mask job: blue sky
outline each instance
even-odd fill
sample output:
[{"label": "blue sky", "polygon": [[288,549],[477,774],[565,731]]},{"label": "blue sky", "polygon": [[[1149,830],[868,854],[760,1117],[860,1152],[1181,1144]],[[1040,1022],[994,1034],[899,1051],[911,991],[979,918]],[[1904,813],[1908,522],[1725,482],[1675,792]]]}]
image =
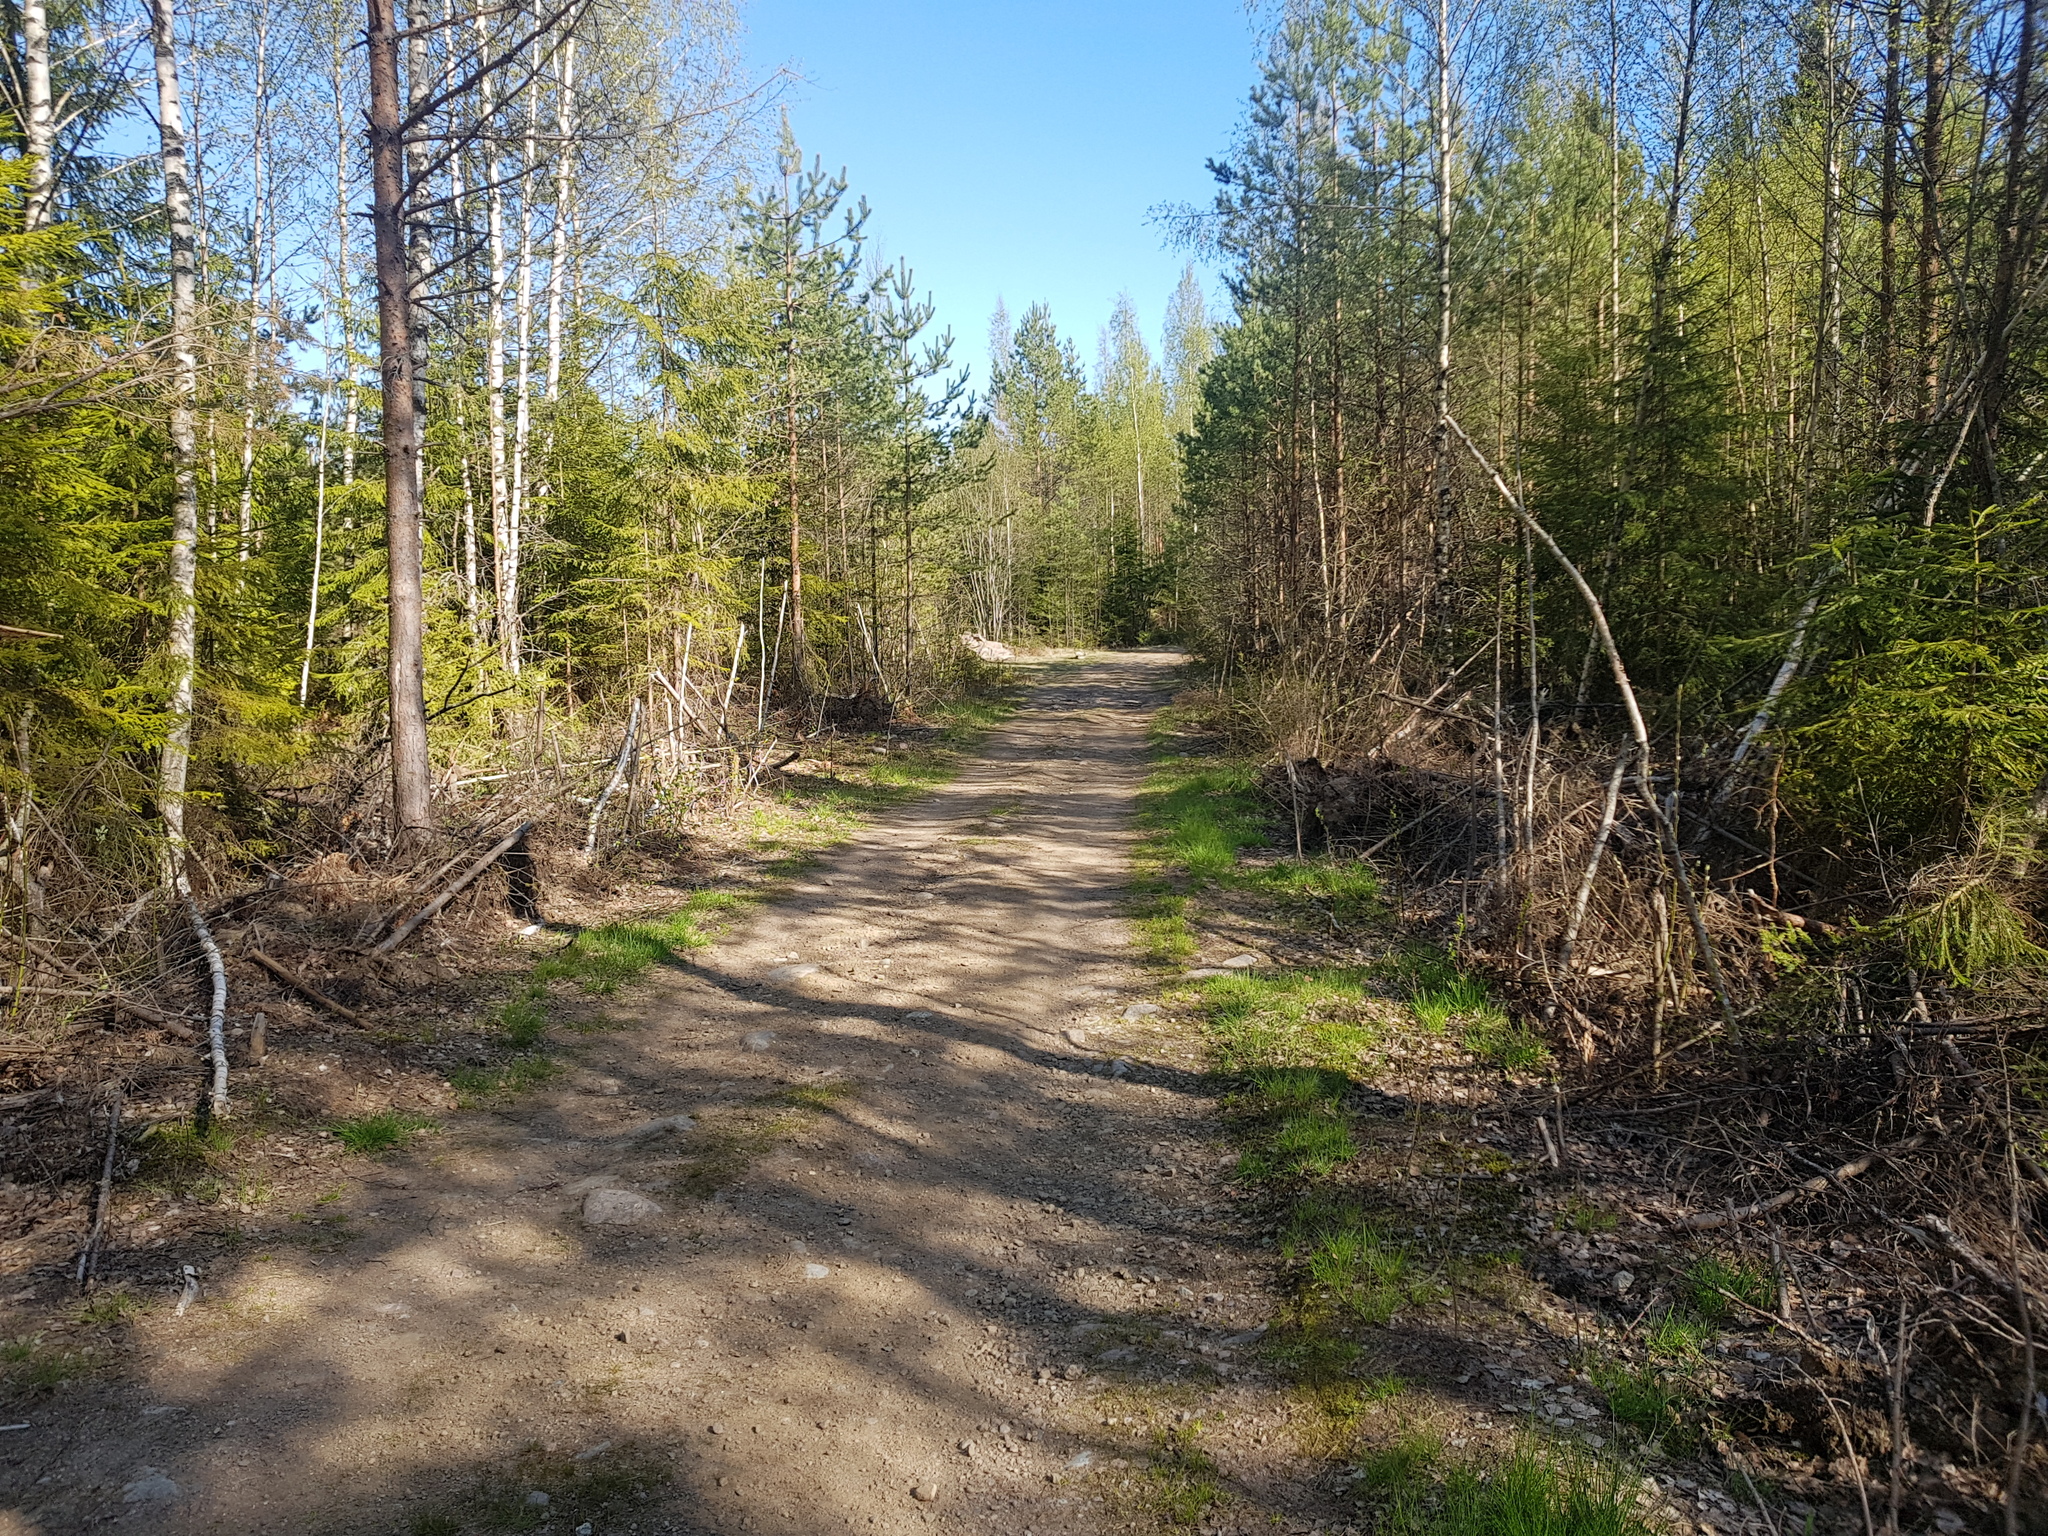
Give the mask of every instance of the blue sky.
[{"label": "blue sky", "polygon": [[1092,368],[1096,335],[1120,291],[1128,291],[1154,348],[1165,304],[1187,258],[1148,217],[1160,204],[1207,203],[1211,188],[1203,160],[1225,150],[1253,77],[1254,32],[1242,0],[1010,0],[751,0],[743,12],[749,60],[758,74],[786,64],[804,76],[791,90],[790,119],[806,152],[849,174],[852,191],[872,204],[869,251],[887,262],[904,256],[956,336],[955,358],[984,380],[988,319],[1000,295],[1015,315],[1042,299]]}]

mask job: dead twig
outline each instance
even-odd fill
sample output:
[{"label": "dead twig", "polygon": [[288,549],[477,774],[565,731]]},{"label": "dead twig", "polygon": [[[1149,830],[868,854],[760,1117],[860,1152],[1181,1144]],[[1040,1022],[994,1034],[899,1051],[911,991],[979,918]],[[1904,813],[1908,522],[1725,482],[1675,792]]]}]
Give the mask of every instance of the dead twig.
[{"label": "dead twig", "polygon": [[422,909],[404,922],[374,948],[373,953],[390,953],[406,940],[416,929],[439,913],[447,904],[498,859],[530,832],[535,823],[528,819],[503,838]]},{"label": "dead twig", "polygon": [[1766,1200],[1754,1202],[1746,1207],[1730,1207],[1722,1211],[1699,1213],[1679,1219],[1677,1225],[1688,1230],[1704,1230],[1728,1226],[1778,1210],[1804,1195],[1824,1192],[1831,1186],[1864,1173],[1878,1161],[1896,1158],[1924,1145],[1932,1138],[1920,1134],[1886,1148],[1878,1149],[1830,1171],[1802,1182]]},{"label": "dead twig", "polygon": [[261,951],[252,949],[248,953],[248,957],[287,987],[323,1009],[359,1027],[363,1024],[361,1017],[353,1010],[333,999],[299,977],[279,962]]},{"label": "dead twig", "polygon": [[90,1286],[107,1219],[123,1103],[122,1091],[116,1086],[111,1102],[108,1135],[101,1176],[98,1187],[95,1217],[87,1242],[79,1257],[77,1275],[77,1283],[82,1293]]}]

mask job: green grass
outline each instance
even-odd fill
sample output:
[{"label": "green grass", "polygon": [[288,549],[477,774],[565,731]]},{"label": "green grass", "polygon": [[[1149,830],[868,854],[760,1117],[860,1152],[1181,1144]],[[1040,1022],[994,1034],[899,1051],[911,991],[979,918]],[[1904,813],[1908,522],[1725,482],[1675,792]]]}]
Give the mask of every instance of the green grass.
[{"label": "green grass", "polygon": [[1670,1377],[1653,1365],[1633,1366],[1608,1360],[1594,1360],[1587,1369],[1596,1388],[1605,1396],[1612,1418],[1644,1440],[1654,1440],[1673,1453],[1686,1454],[1696,1446],[1699,1437],[1688,1428],[1683,1417],[1688,1397]]},{"label": "green grass", "polygon": [[[529,1446],[510,1470],[484,1472],[469,1488],[413,1516],[407,1529],[410,1536],[488,1536],[545,1529],[566,1532],[587,1521],[602,1530],[612,1530],[671,1482],[673,1474],[663,1455],[627,1442],[585,1463],[564,1452]],[[534,1489],[551,1495],[547,1506],[529,1506],[525,1496]]]},{"label": "green grass", "polygon": [[1351,928],[1383,915],[1386,910],[1377,873],[1370,865],[1357,860],[1318,858],[1303,861],[1285,860],[1248,873],[1246,883],[1286,905],[1319,911],[1342,928]]},{"label": "green grass", "polygon": [[1154,1459],[1146,1471],[1149,1500],[1156,1512],[1172,1526],[1196,1526],[1225,1499],[1218,1467],[1198,1445],[1201,1424],[1197,1422],[1165,1428],[1156,1438]]},{"label": "green grass", "polygon": [[1646,1331],[1644,1341],[1653,1356],[1676,1361],[1685,1361],[1699,1358],[1705,1346],[1716,1335],[1714,1325],[1680,1311],[1669,1311],[1660,1316]]},{"label": "green grass", "polygon": [[1357,1466],[1361,1487],[1374,1492],[1405,1491],[1428,1479],[1440,1463],[1443,1455],[1442,1441],[1426,1431],[1410,1430],[1390,1445],[1377,1448],[1359,1459]]},{"label": "green grass", "polygon": [[1550,1053],[1539,1036],[1497,1009],[1489,1006],[1470,1014],[1460,1037],[1464,1048],[1474,1056],[1491,1061],[1508,1071],[1528,1071],[1547,1063]]},{"label": "green grass", "polygon": [[1416,1271],[1409,1247],[1389,1240],[1382,1228],[1355,1209],[1328,1199],[1305,1201],[1297,1208],[1281,1249],[1283,1257],[1299,1266],[1315,1300],[1371,1327],[1383,1325],[1405,1307],[1426,1302],[1444,1293],[1441,1283]]},{"label": "green grass", "polygon": [[129,1322],[142,1312],[142,1301],[132,1293],[118,1287],[95,1294],[79,1308],[76,1315],[80,1324],[97,1329],[110,1329]]},{"label": "green grass", "polygon": [[1311,1111],[1284,1116],[1241,1157],[1237,1168],[1240,1176],[1252,1181],[1295,1180],[1326,1177],[1356,1155],[1348,1118],[1334,1111]]},{"label": "green grass", "polygon": [[[644,975],[653,966],[713,943],[716,920],[748,902],[745,895],[728,892],[701,891],[693,893],[679,909],[657,916],[609,924],[581,931],[565,948],[536,962],[530,974],[533,983],[543,985],[552,980],[573,980],[589,994],[607,996]],[[520,998],[533,999],[544,995],[529,988]]]},{"label": "green grass", "polygon": [[346,1150],[363,1155],[376,1155],[402,1147],[418,1134],[435,1127],[436,1123],[430,1118],[404,1111],[388,1110],[370,1115],[334,1122],[330,1127],[333,1136]]},{"label": "green grass", "polygon": [[1703,1322],[1719,1324],[1725,1321],[1734,1309],[1728,1298],[1728,1293],[1758,1309],[1769,1309],[1774,1288],[1770,1277],[1758,1267],[1739,1260],[1731,1262],[1713,1255],[1694,1260],[1678,1277],[1678,1290],[1684,1305]]},{"label": "green grass", "polygon": [[1243,1075],[1266,1069],[1308,1066],[1346,1074],[1359,1070],[1385,1033],[1378,1000],[1370,991],[1371,973],[1367,967],[1323,967],[1302,970],[1240,973],[1203,982],[1201,996],[1216,1066],[1230,1075]]},{"label": "green grass", "polygon": [[515,1057],[499,1066],[459,1068],[449,1074],[449,1083],[457,1091],[459,1105],[467,1109],[538,1086],[556,1077],[563,1069],[560,1063],[544,1055],[528,1054]]},{"label": "green grass", "polygon": [[1653,1536],[1657,1529],[1639,1510],[1636,1483],[1624,1465],[1525,1439],[1504,1462],[1486,1467],[1454,1465],[1433,1479],[1424,1466],[1405,1471],[1385,1485],[1393,1491],[1390,1505],[1377,1528],[1394,1536]]}]

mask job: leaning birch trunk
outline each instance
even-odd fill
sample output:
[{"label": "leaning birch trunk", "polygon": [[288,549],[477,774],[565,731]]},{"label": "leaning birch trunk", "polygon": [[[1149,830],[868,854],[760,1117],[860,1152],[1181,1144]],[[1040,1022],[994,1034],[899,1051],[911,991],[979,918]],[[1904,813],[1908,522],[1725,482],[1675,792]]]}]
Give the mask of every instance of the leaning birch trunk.
[{"label": "leaning birch trunk", "polygon": [[160,753],[156,793],[166,832],[163,875],[166,888],[177,889],[182,883],[186,851],[185,798],[192,740],[196,660],[196,585],[199,502],[196,437],[195,262],[191,191],[176,58],[174,0],[149,0],[155,71],[165,209],[170,241],[171,339],[174,370],[169,422],[174,496],[168,567],[167,659],[171,678],[167,707],[171,725]]},{"label": "leaning birch trunk", "polygon": [[213,1118],[224,1118],[229,1111],[227,1050],[225,1038],[225,1019],[227,987],[222,954],[182,874],[179,878],[179,892],[195,934],[207,959],[211,985],[211,1000],[208,1019],[208,1036],[212,1073],[208,1107]]},{"label": "leaning birch trunk", "polygon": [[623,741],[609,779],[593,806],[587,828],[583,857],[586,864],[593,861],[601,818],[611,797],[625,781],[630,771],[636,748],[642,710],[641,697],[635,695]]},{"label": "leaning birch trunk", "polygon": [[1609,628],[1602,603],[1577,567],[1509,489],[1504,479],[1453,417],[1446,422],[1471,453],[1529,532],[1543,545],[1564,570],[1585,604],[1602,648],[1607,657],[1630,724],[1639,758],[1638,778],[1644,800],[1656,823],[1667,855],[1671,858],[1678,888],[1730,1040],[1741,1050],[1742,1040],[1738,1017],[1670,819],[1649,788],[1651,746],[1646,724],[1624,662]]},{"label": "leaning birch trunk", "polygon": [[22,209],[23,230],[31,233],[51,221],[56,187],[55,142],[56,133],[51,70],[51,45],[46,0],[22,0],[21,13],[23,48],[24,123],[24,151],[29,160],[29,181]]}]

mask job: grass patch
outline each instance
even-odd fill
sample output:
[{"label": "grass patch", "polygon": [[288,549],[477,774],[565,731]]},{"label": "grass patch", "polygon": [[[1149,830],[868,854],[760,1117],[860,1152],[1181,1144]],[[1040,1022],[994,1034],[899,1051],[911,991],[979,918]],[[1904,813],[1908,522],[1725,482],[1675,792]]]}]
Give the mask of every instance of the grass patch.
[{"label": "grass patch", "polygon": [[1230,1075],[1244,1075],[1267,1069],[1307,1066],[1347,1074],[1363,1065],[1384,1036],[1378,1000],[1370,991],[1371,973],[1366,967],[1324,967],[1293,971],[1233,975],[1205,981],[1201,995],[1216,1065]]},{"label": "grass patch", "polygon": [[1430,1432],[1410,1430],[1390,1445],[1377,1448],[1360,1458],[1357,1464],[1358,1481],[1364,1489],[1376,1492],[1407,1490],[1426,1480],[1441,1462],[1443,1451],[1442,1441]]},{"label": "grass patch", "polygon": [[[718,919],[745,904],[749,898],[741,893],[701,891],[692,893],[681,907],[662,915],[609,924],[583,930],[563,949],[536,962],[530,974],[533,983],[542,984],[556,979],[571,980],[593,995],[608,996],[644,975],[651,967],[713,943]],[[531,986],[521,996],[530,999],[545,995]]]},{"label": "grass patch", "polygon": [[1347,1117],[1325,1110],[1289,1115],[1279,1120],[1262,1144],[1243,1153],[1237,1166],[1240,1176],[1255,1182],[1325,1178],[1353,1157],[1356,1151]]},{"label": "grass patch", "polygon": [[1357,860],[1319,858],[1308,860],[1284,860],[1250,873],[1247,883],[1286,904],[1324,913],[1341,928],[1355,927],[1385,913],[1378,873],[1369,865]]},{"label": "grass patch", "polygon": [[1567,1197],[1564,1208],[1566,1223],[1573,1230],[1583,1234],[1612,1232],[1617,1227],[1617,1216],[1587,1199],[1576,1191]]},{"label": "grass patch", "polygon": [[1461,1043],[1473,1056],[1492,1061],[1506,1071],[1527,1071],[1542,1065],[1549,1059],[1549,1051],[1539,1036],[1499,1010],[1489,1006],[1470,1015],[1462,1032]]},{"label": "grass patch", "polygon": [[455,1089],[461,1108],[472,1108],[536,1087],[558,1076],[563,1069],[560,1063],[544,1055],[527,1053],[497,1066],[459,1068],[449,1074],[450,1085]]},{"label": "grass patch", "polygon": [[1393,1496],[1377,1529],[1399,1536],[1520,1536],[1653,1536],[1657,1529],[1640,1511],[1635,1481],[1621,1463],[1524,1440],[1504,1462],[1486,1468],[1454,1465],[1435,1478],[1419,1465],[1385,1484]]},{"label": "grass patch", "polygon": [[105,1330],[123,1325],[141,1314],[143,1307],[141,1300],[129,1291],[117,1287],[100,1292],[81,1305],[76,1314],[78,1321],[85,1326]]},{"label": "grass patch", "polygon": [[1225,1499],[1216,1463],[1198,1445],[1201,1424],[1197,1421],[1163,1429],[1155,1441],[1155,1456],[1145,1474],[1150,1502],[1158,1514],[1173,1526],[1196,1526]]},{"label": "grass patch", "polygon": [[363,1155],[378,1155],[404,1146],[417,1134],[435,1127],[436,1123],[430,1118],[404,1111],[389,1110],[369,1115],[335,1122],[329,1127],[333,1136],[348,1151]]},{"label": "grass patch", "polygon": [[1684,1305],[1701,1321],[1718,1325],[1727,1321],[1733,1307],[1727,1296],[1732,1295],[1756,1308],[1768,1310],[1774,1290],[1771,1278],[1758,1267],[1739,1260],[1732,1262],[1710,1255],[1694,1261],[1678,1276],[1678,1290]]},{"label": "grass patch", "polygon": [[96,1364],[91,1350],[46,1348],[42,1334],[20,1336],[0,1344],[0,1360],[9,1366],[7,1377],[10,1385],[20,1391],[47,1392],[90,1373]]},{"label": "grass patch", "polygon": [[1148,833],[1148,851],[1160,862],[1198,881],[1225,881],[1235,873],[1239,851],[1264,843],[1269,819],[1257,796],[1254,773],[1250,765],[1217,758],[1169,758],[1157,764],[1138,795],[1139,820]]},{"label": "grass patch", "polygon": [[1644,1343],[1654,1357],[1676,1361],[1690,1361],[1700,1357],[1706,1344],[1714,1337],[1716,1330],[1707,1322],[1675,1310],[1665,1312],[1646,1331]]},{"label": "grass patch", "polygon": [[1314,1418],[1303,1427],[1302,1439],[1304,1452],[1325,1460],[1348,1459],[1371,1412],[1398,1398],[1408,1385],[1400,1376],[1390,1376],[1369,1380],[1347,1377],[1304,1388],[1302,1394],[1314,1412]]},{"label": "grass patch", "polygon": [[1686,1425],[1683,1415],[1688,1396],[1655,1366],[1633,1366],[1606,1360],[1594,1360],[1587,1368],[1596,1388],[1605,1396],[1612,1419],[1646,1441],[1655,1441],[1674,1454],[1689,1454],[1697,1445],[1699,1436]]},{"label": "grass patch", "polygon": [[1442,1294],[1442,1285],[1416,1272],[1409,1247],[1391,1241],[1380,1227],[1355,1210],[1317,1201],[1298,1210],[1282,1246],[1283,1257],[1301,1266],[1306,1283],[1318,1301],[1370,1326],[1382,1326],[1404,1307],[1424,1302]]}]

